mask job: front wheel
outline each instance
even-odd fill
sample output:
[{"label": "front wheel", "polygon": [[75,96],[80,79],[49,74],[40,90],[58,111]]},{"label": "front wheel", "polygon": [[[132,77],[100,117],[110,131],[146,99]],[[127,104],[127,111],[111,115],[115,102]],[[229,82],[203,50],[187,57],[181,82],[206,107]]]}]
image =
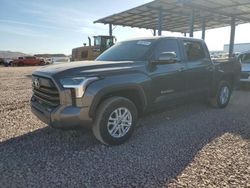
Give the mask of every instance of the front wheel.
[{"label": "front wheel", "polygon": [[219,108],[225,108],[228,104],[230,100],[232,91],[230,84],[226,81],[221,81],[217,89],[216,95],[211,99],[211,103],[214,107]]},{"label": "front wheel", "polygon": [[122,97],[112,97],[102,102],[98,109],[93,127],[93,133],[98,140],[107,145],[118,145],[123,143],[130,138],[133,132],[136,125],[137,119],[137,111],[136,107],[133,102],[126,98]]}]

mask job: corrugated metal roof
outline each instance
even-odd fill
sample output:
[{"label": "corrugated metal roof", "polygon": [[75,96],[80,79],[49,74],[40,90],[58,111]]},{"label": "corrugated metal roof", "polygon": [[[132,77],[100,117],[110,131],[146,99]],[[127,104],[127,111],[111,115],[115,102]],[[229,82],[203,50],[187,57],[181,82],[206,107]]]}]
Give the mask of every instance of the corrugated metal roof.
[{"label": "corrugated metal roof", "polygon": [[236,19],[236,24],[246,23],[250,22],[250,0],[155,0],[155,1],[136,7],[126,11],[103,18],[96,21],[93,23],[100,23],[117,25],[135,27],[139,28],[154,29],[158,29],[158,19],[159,9],[162,9],[163,13],[162,26],[162,30],[176,32],[188,33],[189,31],[190,16],[193,9],[195,13],[194,27],[194,31],[199,31],[202,27],[202,20],[205,19],[206,25],[206,29],[218,28],[230,25],[232,16]]}]

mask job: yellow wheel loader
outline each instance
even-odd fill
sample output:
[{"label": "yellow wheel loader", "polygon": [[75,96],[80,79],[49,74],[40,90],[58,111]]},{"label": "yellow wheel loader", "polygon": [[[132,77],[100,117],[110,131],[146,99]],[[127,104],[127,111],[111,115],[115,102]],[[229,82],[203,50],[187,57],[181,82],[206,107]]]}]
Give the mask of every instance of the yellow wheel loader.
[{"label": "yellow wheel loader", "polygon": [[72,49],[72,59],[70,60],[75,61],[92,60],[96,59],[100,54],[113,45],[116,39],[114,36],[104,36],[98,35],[100,36],[94,36],[94,45],[91,45],[91,39],[92,38],[88,37],[89,43],[89,45],[84,44],[84,46]]}]

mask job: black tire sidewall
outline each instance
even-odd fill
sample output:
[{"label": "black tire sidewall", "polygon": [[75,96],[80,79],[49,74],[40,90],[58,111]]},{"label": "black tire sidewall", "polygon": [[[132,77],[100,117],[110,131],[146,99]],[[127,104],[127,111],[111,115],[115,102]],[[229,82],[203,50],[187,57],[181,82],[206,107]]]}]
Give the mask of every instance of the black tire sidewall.
[{"label": "black tire sidewall", "polygon": [[[232,92],[231,87],[229,83],[225,81],[222,81],[219,85],[217,93],[217,97],[216,101],[217,99],[217,104],[219,108],[225,108],[228,104],[230,100]],[[226,103],[222,104],[220,98],[222,88],[226,86],[227,88],[228,86],[229,92],[229,96]]]},{"label": "black tire sidewall", "polygon": [[[134,104],[129,100],[125,98],[120,97],[114,98],[113,97],[113,101],[112,101],[107,105],[102,107],[105,108],[102,112],[100,119],[99,124],[100,134],[104,142],[109,145],[118,145],[123,143],[130,138],[135,128],[137,120],[137,110]],[[130,112],[132,116],[132,124],[128,132],[124,136],[120,138],[116,138],[112,137],[108,131],[107,126],[108,121],[110,114],[116,109],[121,107],[124,107],[128,109]]]}]

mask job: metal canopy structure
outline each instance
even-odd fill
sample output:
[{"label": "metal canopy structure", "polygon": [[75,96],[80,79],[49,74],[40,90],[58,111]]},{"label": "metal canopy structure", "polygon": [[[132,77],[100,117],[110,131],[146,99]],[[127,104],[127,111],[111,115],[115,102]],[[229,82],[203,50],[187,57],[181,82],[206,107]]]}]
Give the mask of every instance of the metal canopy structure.
[{"label": "metal canopy structure", "polygon": [[155,1],[142,5],[120,13],[116,14],[94,21],[94,23],[100,23],[133,27],[151,29],[158,29],[158,22],[159,12],[161,9],[162,19],[162,30],[168,31],[185,33],[189,33],[190,29],[190,16],[194,10],[194,31],[200,31],[204,22],[206,23],[206,29],[218,28],[231,25],[231,19],[233,16],[236,20],[236,24],[238,24],[250,22],[250,0],[155,0]]},{"label": "metal canopy structure", "polygon": [[236,25],[250,22],[250,0],[155,0],[155,1],[142,5],[120,13],[116,14],[94,21],[94,23],[98,23],[109,24],[110,34],[112,34],[112,25],[127,26],[154,30],[154,35],[156,35],[156,30],[158,30],[158,35],[161,35],[162,30],[174,32],[189,33],[192,38],[193,36],[193,31],[202,31],[202,38],[205,39],[205,30],[208,29],[218,28],[227,26],[231,26],[230,49],[230,53],[232,55],[235,32],[235,27]]}]

